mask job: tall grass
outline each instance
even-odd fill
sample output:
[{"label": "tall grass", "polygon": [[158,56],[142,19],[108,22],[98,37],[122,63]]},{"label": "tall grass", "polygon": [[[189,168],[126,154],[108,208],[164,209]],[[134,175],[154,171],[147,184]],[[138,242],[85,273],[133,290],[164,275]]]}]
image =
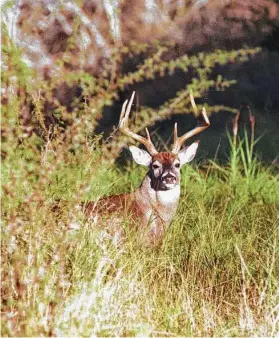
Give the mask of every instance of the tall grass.
[{"label": "tall grass", "polygon": [[[144,248],[137,241],[137,234],[125,224],[126,236],[124,243],[118,248],[108,233],[93,226],[75,207],[80,201],[95,199],[101,196],[133,189],[139,184],[144,174],[143,170],[130,163],[125,169],[101,162],[98,141],[86,143],[77,152],[68,141],[50,140],[41,146],[41,152],[33,145],[39,142],[34,134],[31,139],[24,140],[15,148],[7,148],[2,169],[4,199],[2,205],[2,335],[19,336],[55,335],[62,336],[212,336],[274,336],[279,333],[279,305],[278,222],[279,178],[272,168],[263,166],[253,155],[254,138],[250,138],[239,139],[236,131],[231,138],[231,152],[227,167],[214,162],[203,166],[188,166],[182,172],[182,194],[178,212],[161,245],[156,248]],[[58,210],[52,207],[57,198],[66,201]]]}]

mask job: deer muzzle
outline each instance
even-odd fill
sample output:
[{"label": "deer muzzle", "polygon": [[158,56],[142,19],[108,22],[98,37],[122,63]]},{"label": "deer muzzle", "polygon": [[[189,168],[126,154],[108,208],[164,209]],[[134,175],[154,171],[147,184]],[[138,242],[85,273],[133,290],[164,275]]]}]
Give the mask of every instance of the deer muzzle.
[{"label": "deer muzzle", "polygon": [[162,174],[162,183],[168,187],[174,186],[176,184],[177,180],[176,176],[170,172],[169,172]]}]

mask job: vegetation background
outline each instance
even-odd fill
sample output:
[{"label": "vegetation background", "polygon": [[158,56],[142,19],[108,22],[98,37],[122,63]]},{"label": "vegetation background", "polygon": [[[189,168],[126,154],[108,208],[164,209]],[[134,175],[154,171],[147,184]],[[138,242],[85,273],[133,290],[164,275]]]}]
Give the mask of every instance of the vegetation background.
[{"label": "vegetation background", "polygon": [[[279,307],[278,220],[279,186],[278,168],[279,120],[279,3],[273,0],[231,1],[120,0],[86,1],[5,1],[2,5],[2,148],[2,247],[2,314],[1,335],[6,336],[206,336],[210,335],[273,336],[279,333]],[[134,89],[138,92],[131,126],[137,133],[150,126],[155,144],[163,150],[170,144],[174,120],[178,121],[181,132],[191,128],[195,122],[189,99],[189,90],[193,91],[198,106],[207,108],[212,125],[202,136],[197,162],[182,171],[182,195],[178,213],[162,244],[156,248],[144,248],[137,243],[137,234],[125,224],[126,238],[122,246],[117,248],[107,232],[95,228],[75,207],[79,202],[134,189],[141,181],[145,171],[132,164],[125,148],[130,141],[121,135],[116,129],[122,103]],[[52,207],[57,199],[68,201],[57,211]]]}]

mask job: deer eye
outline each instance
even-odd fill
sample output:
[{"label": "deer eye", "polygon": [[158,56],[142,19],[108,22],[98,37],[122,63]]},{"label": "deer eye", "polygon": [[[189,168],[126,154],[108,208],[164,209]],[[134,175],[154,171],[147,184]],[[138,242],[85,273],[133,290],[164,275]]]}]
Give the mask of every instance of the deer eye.
[{"label": "deer eye", "polygon": [[181,167],[180,166],[180,163],[176,163],[175,166],[177,168]]},{"label": "deer eye", "polygon": [[153,164],[152,167],[154,169],[158,169],[160,166],[157,164]]}]

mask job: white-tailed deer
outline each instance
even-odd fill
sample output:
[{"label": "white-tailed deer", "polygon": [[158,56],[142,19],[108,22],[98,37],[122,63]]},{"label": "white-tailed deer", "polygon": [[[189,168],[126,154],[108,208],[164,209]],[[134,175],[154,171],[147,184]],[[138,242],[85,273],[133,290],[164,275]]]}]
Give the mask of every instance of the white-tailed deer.
[{"label": "white-tailed deer", "polygon": [[[185,141],[209,127],[210,123],[204,107],[201,113],[197,127],[181,136],[177,136],[177,123],[174,127],[174,141],[170,152],[158,152],[151,140],[150,135],[146,128],[147,137],[145,138],[131,131],[128,126],[128,120],[135,93],[134,91],[130,100],[126,100],[123,104],[119,122],[119,130],[124,134],[141,143],[146,147],[147,151],[134,146],[129,147],[133,158],[136,163],[148,167],[149,169],[139,188],[133,192],[115,195],[100,199],[97,203],[89,202],[85,204],[85,211],[87,215],[105,217],[108,225],[115,230],[121,226],[121,222],[129,217],[131,221],[138,225],[144,232],[147,236],[146,240],[151,244],[155,244],[159,242],[166,228],[172,220],[176,212],[178,205],[180,193],[180,171],[182,166],[186,163],[190,162],[195,156],[199,142],[197,141],[193,143],[187,148],[182,148]],[[190,94],[192,106],[196,112],[197,109],[192,94]]]}]

